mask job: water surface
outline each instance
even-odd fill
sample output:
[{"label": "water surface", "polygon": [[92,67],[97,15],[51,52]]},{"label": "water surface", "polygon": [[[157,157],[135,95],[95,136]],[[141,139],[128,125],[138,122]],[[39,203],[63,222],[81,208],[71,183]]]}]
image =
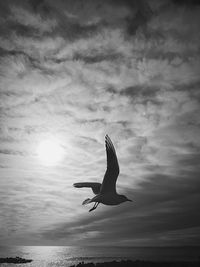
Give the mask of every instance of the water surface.
[{"label": "water surface", "polygon": [[[60,246],[16,246],[4,247],[0,246],[0,257],[15,257],[17,256],[28,259],[33,259],[33,262],[25,264],[20,264],[16,266],[43,267],[58,267],[63,266],[68,267],[83,261],[86,262],[99,262],[116,260],[129,259],[134,260],[141,259],[139,260],[168,261],[176,261],[180,260],[193,261],[197,261],[200,254],[200,247],[178,247],[174,248],[170,247],[159,248],[155,247],[114,247],[82,247]],[[1,264],[1,266],[10,266],[13,264]]]}]

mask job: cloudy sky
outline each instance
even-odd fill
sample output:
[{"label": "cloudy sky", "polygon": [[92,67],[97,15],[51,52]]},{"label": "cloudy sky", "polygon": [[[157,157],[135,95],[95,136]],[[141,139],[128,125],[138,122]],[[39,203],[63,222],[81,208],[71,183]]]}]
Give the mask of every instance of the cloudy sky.
[{"label": "cloudy sky", "polygon": [[[200,202],[200,36],[200,6],[197,1],[159,0],[140,1],[122,0],[8,0],[0,0],[0,180],[0,236],[1,244],[42,245],[118,245],[131,246],[200,245],[200,216],[198,207]],[[92,181],[101,182],[105,172],[106,160],[104,141],[105,133],[110,136],[115,146],[120,166],[120,175],[117,182],[118,192],[133,200],[117,206],[105,206],[100,204],[95,212],[88,213],[90,207],[81,205],[82,201],[93,194],[90,190],[73,188],[73,183],[83,181]],[[62,156],[54,162],[47,162],[41,152],[41,146],[50,139],[59,146]]]}]

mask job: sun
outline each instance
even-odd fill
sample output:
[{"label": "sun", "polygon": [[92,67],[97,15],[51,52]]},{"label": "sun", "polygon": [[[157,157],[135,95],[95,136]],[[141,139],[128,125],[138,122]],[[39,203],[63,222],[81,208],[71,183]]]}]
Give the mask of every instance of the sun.
[{"label": "sun", "polygon": [[53,138],[52,138],[40,142],[37,149],[37,153],[38,157],[42,163],[49,165],[54,165],[60,162],[64,157],[64,150],[63,148],[57,139]]}]

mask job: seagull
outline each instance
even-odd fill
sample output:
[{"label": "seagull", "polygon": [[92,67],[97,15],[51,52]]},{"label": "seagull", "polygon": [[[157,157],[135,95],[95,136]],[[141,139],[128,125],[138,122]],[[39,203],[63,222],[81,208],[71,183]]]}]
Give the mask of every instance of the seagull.
[{"label": "seagull", "polygon": [[73,186],[77,188],[83,188],[81,187],[91,188],[93,192],[95,195],[92,199],[88,198],[87,199],[83,201],[82,205],[85,205],[94,202],[94,206],[88,211],[90,212],[96,209],[100,202],[101,203],[105,205],[118,205],[124,202],[128,201],[132,201],[125,196],[123,195],[119,195],[116,191],[116,183],[119,173],[119,166],[114,146],[109,136],[107,134],[105,137],[105,141],[107,160],[107,169],[104,176],[102,184],[101,183],[93,182],[84,182],[74,183]]}]

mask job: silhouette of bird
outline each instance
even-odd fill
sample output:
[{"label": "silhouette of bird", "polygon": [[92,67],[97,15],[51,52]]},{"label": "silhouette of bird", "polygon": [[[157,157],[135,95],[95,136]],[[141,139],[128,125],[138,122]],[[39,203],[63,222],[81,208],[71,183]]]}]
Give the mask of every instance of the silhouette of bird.
[{"label": "silhouette of bird", "polygon": [[95,203],[93,207],[89,211],[95,210],[99,204],[100,203],[104,204],[105,205],[118,205],[124,202],[128,201],[132,201],[125,196],[123,195],[119,195],[116,191],[116,183],[119,173],[119,166],[114,146],[111,140],[107,134],[105,137],[105,141],[107,160],[107,170],[106,170],[102,184],[101,183],[91,182],[83,182],[75,183],[73,187],[80,188],[84,187],[91,188],[93,192],[96,196],[95,195],[92,199],[88,198],[87,199],[83,201],[82,205],[85,205],[93,202]]}]

